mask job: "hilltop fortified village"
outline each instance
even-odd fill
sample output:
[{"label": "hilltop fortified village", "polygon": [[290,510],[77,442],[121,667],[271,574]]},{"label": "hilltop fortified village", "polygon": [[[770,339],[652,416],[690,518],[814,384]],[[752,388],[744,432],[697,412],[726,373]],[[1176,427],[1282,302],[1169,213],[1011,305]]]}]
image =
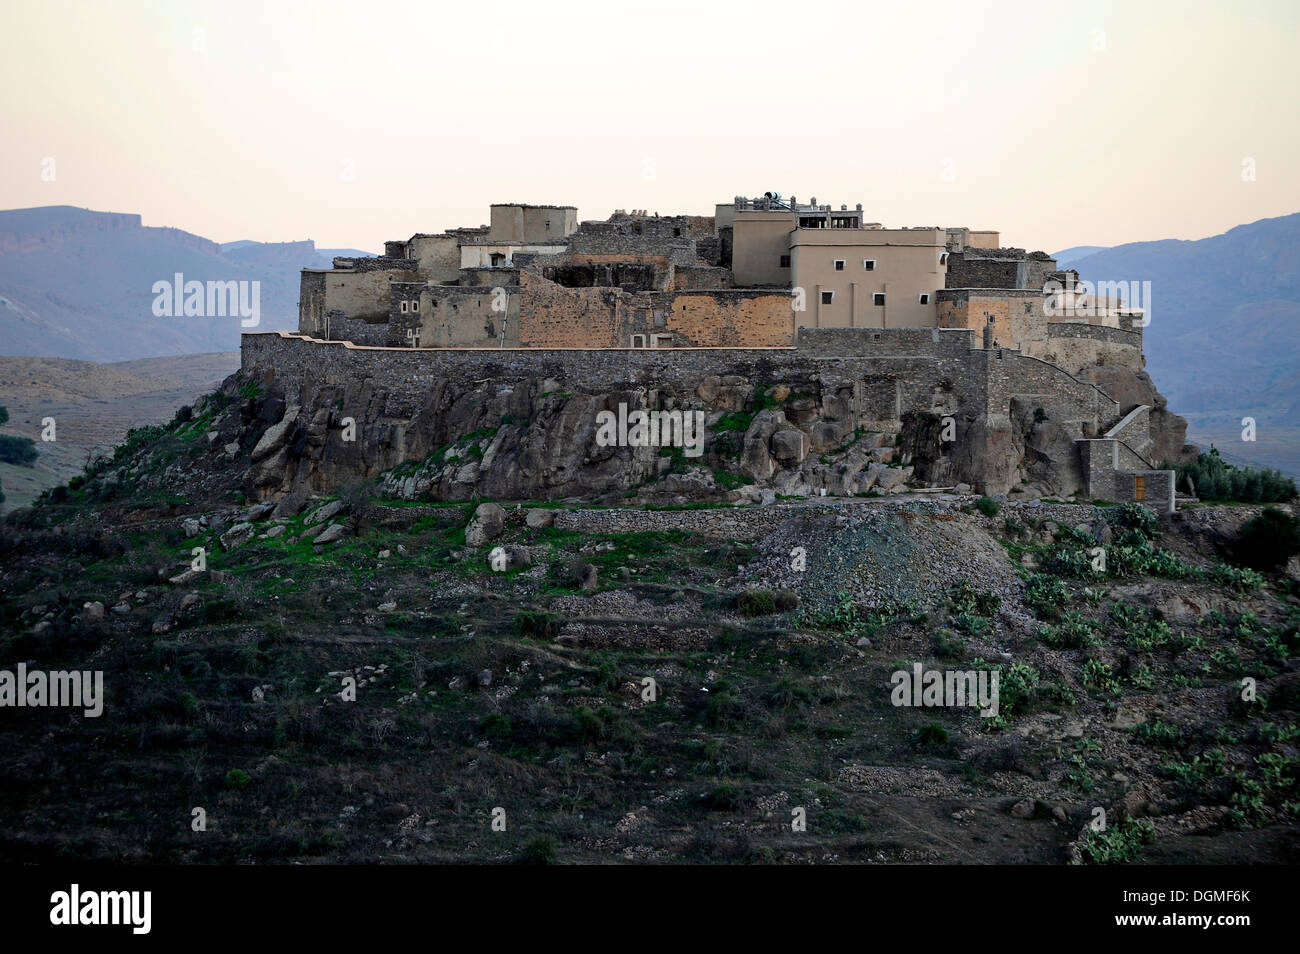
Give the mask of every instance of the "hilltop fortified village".
[{"label": "hilltop fortified village", "polygon": [[[1143,368],[1143,313],[1112,294],[1095,295],[1044,253],[1002,247],[998,232],[948,227],[886,228],[853,208],[766,194],[719,204],[712,217],[617,211],[605,221],[579,221],[574,206],[493,204],[489,224],[388,242],[381,258],[336,258],[333,269],[302,271],[298,334],[264,333],[244,337],[244,366],[283,391],[297,422],[255,453],[255,494],[268,497],[302,486],[319,490],[335,464],[371,477],[396,468],[405,474],[390,489],[406,495],[463,499],[476,493],[509,499],[623,492],[681,497],[896,493],[911,488],[955,487],[993,494],[1141,501],[1166,513],[1174,507],[1174,472],[1158,466],[1183,454],[1184,422],[1168,412]],[[650,411],[703,410],[711,430],[706,458],[682,462],[661,447],[605,448],[592,439],[596,415],[624,403]],[[350,445],[340,435],[342,417],[353,416],[366,436]]]}]

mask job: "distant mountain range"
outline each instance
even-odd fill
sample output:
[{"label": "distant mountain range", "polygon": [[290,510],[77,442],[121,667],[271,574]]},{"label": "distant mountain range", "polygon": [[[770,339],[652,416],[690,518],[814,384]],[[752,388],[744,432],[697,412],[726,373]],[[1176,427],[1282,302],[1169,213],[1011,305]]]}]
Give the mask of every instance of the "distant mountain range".
[{"label": "distant mountain range", "polygon": [[1300,213],[1248,224],[1200,241],[1167,240],[1127,244],[1093,251],[1087,246],[1056,253],[1061,267],[1075,268],[1085,281],[1151,281],[1150,323],[1144,334],[1149,371],[1177,413],[1248,415],[1289,425],[1300,422]]},{"label": "distant mountain range", "polygon": [[177,272],[187,281],[259,282],[260,330],[296,328],[300,268],[329,266],[334,255],[370,255],[351,249],[318,250],[311,240],[270,244],[246,240],[221,244],[178,229],[143,226],[139,215],[98,212],[66,206],[0,211],[0,353],[7,355],[46,356],[107,362],[156,356],[238,351],[242,329],[239,317],[156,317],[153,312],[155,282],[173,282]]},{"label": "distant mountain range", "polygon": [[[1196,241],[1168,240],[1134,243],[1107,248],[1081,246],[1056,253],[1060,267],[1077,269],[1082,280],[1151,282],[1150,323],[1144,332],[1148,370],[1173,410],[1192,421],[1191,435],[1202,440],[1214,439],[1228,456],[1263,463],[1300,474],[1300,217],[1299,213],[1238,226],[1223,234]],[[1240,441],[1241,421],[1245,416],[1256,419],[1257,445]]]}]

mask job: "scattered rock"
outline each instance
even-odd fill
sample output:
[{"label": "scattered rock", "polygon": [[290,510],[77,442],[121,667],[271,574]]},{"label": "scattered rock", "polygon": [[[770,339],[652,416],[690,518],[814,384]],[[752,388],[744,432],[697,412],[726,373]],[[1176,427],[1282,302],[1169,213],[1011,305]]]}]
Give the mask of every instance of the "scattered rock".
[{"label": "scattered rock", "polygon": [[344,508],[343,501],[335,500],[327,503],[313,511],[304,519],[304,526],[309,527],[324,523],[340,513]]},{"label": "scattered rock", "polygon": [[467,547],[478,548],[499,537],[504,530],[505,512],[497,503],[486,503],[478,506],[473,517],[467,526],[465,535]]},{"label": "scattered rock", "polygon": [[336,542],[342,539],[347,533],[347,528],[342,524],[335,523],[329,525],[327,528],[314,537],[314,543],[318,545],[324,545]]},{"label": "scattered rock", "polygon": [[526,525],[531,528],[536,529],[541,529],[549,527],[553,525],[555,518],[555,512],[549,509],[537,508],[528,510],[526,517]]},{"label": "scattered rock", "polygon": [[228,551],[234,549],[248,541],[254,535],[254,528],[251,523],[243,522],[235,525],[220,536],[221,549]]}]

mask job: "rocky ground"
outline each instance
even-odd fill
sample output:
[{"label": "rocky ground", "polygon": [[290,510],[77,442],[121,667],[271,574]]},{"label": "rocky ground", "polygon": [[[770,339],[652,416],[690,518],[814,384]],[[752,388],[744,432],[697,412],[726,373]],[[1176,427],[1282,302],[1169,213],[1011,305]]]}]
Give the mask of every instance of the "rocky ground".
[{"label": "rocky ground", "polygon": [[[1147,510],[930,493],[645,508],[560,501],[409,501],[380,479],[314,497],[250,502],[250,454],[275,423],[236,427],[233,442],[208,438],[233,413],[255,423],[256,406],[199,406],[165,426],[137,433],[108,464],[6,521],[0,541],[0,667],[102,669],[107,698],[102,717],[51,708],[7,709],[0,744],[0,855],[11,862],[74,858],[168,862],[724,862],[1004,863],[1294,862],[1299,854],[1300,590],[1287,568],[1261,573],[1241,567],[1240,529],[1261,507],[1198,507],[1158,521]],[[999,672],[1000,713],[989,719],[970,707],[895,706],[891,675],[919,663],[926,669]]]}]

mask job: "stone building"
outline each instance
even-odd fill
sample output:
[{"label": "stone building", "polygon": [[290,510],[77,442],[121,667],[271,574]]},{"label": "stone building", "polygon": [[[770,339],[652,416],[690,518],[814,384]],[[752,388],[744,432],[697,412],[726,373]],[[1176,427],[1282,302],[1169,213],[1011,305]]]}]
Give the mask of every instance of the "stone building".
[{"label": "stone building", "polygon": [[[717,205],[713,217],[619,210],[604,221],[579,221],[574,206],[499,204],[490,207],[490,224],[388,241],[383,257],[335,260],[333,270],[303,269],[298,333],[308,340],[384,349],[664,350],[731,349],[804,351],[816,344],[816,360],[853,355],[861,394],[888,391],[875,414],[900,427],[908,411],[936,413],[954,400],[977,421],[985,450],[966,448],[968,459],[935,466],[990,489],[1000,488],[1014,471],[991,460],[1020,406],[1054,422],[1053,435],[1018,433],[1022,453],[1060,459],[1059,483],[1105,499],[1141,499],[1165,511],[1173,508],[1173,473],[1156,468],[1159,459],[1180,453],[1182,432],[1143,370],[1142,311],[1113,296],[1076,291],[1077,274],[1059,271],[1050,255],[1001,246],[999,232],[958,227],[887,228],[865,220],[862,206],[818,204],[770,194]],[[900,383],[896,371],[905,358],[916,380]]]}]

